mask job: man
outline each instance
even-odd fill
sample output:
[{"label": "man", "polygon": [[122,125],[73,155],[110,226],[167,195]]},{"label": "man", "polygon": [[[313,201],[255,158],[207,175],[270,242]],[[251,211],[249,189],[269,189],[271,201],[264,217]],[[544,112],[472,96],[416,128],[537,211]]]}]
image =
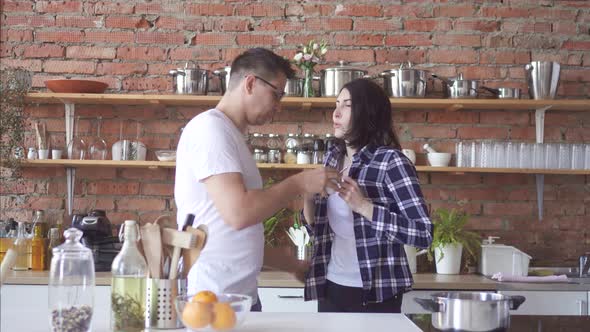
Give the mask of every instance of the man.
[{"label": "man", "polygon": [[[177,221],[181,227],[188,213],[195,214],[195,225],[204,224],[208,227],[209,236],[205,247],[188,275],[188,293],[206,290],[247,294],[253,297],[253,310],[260,310],[257,292],[257,278],[261,269],[264,255],[263,221],[296,197],[308,193],[323,193],[326,188],[335,186],[329,181],[338,177],[334,169],[320,168],[294,175],[267,189],[262,189],[262,180],[252,155],[244,139],[248,126],[266,124],[280,108],[280,104],[287,78],[295,76],[290,63],[269,50],[258,48],[246,51],[233,61],[228,90],[215,108],[198,115],[187,124],[181,136],[178,147],[175,186],[175,200],[178,212]],[[278,257],[267,253],[269,265],[301,275],[302,264],[297,264],[293,256]]]}]

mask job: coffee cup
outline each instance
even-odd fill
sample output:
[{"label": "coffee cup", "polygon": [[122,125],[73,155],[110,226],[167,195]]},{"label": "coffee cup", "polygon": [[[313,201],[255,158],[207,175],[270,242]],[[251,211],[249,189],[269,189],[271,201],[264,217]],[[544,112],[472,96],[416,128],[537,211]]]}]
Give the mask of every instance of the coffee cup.
[{"label": "coffee cup", "polygon": [[410,149],[402,149],[402,152],[414,165],[416,161],[416,155],[414,151]]},{"label": "coffee cup", "polygon": [[57,159],[61,159],[62,155],[62,150],[60,149],[52,149],[52,159],[57,160]]}]

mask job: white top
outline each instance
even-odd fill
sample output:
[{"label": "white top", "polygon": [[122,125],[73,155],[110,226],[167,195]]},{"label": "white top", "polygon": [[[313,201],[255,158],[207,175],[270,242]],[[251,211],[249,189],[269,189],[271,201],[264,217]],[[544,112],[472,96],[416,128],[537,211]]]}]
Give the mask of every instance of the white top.
[{"label": "white top", "polygon": [[362,282],[356,247],[356,242],[354,232],[354,220],[351,208],[348,205],[337,193],[329,195],[327,205],[327,215],[330,226],[335,234],[331,250],[331,256],[327,270],[327,279],[337,284],[350,287],[362,287]]},{"label": "white top", "polygon": [[188,123],[183,131],[178,145],[177,154],[175,186],[175,200],[177,207],[177,222],[180,228],[189,212],[195,214],[194,227],[204,223],[208,228],[208,239],[196,263],[190,270],[188,276],[188,293],[192,294],[201,290],[210,290],[217,293],[221,292],[238,293],[252,296],[255,304],[257,297],[257,279],[262,266],[264,251],[263,225],[260,223],[238,231],[233,229],[223,221],[207,192],[206,187],[201,181],[213,175],[227,173],[241,173],[247,189],[262,189],[262,179],[243,135],[228,117],[219,110],[213,109],[196,116]]}]

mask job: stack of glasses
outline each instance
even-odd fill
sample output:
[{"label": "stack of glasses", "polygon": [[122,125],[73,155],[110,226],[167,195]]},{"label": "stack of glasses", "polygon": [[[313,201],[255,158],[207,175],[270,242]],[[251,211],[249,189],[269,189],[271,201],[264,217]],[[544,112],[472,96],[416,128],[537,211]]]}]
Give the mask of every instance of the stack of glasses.
[{"label": "stack of glasses", "polygon": [[513,168],[536,169],[566,169],[575,170],[590,169],[590,144],[541,143],[507,142],[458,142],[456,145],[456,167],[463,167],[492,168]]}]

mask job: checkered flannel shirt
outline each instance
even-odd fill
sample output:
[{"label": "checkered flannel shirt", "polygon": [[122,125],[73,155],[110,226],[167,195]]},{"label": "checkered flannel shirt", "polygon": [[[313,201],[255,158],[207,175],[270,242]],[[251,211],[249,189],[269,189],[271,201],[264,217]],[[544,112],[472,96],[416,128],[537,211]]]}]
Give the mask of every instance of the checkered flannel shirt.
[{"label": "checkered flannel shirt", "polygon": [[[382,302],[396,295],[410,290],[413,281],[403,246],[405,244],[425,249],[431,244],[433,227],[429,215],[419,184],[414,165],[399,150],[388,147],[365,146],[354,155],[348,175],[356,181],[366,197],[371,200],[374,206],[372,221],[353,211],[357,254],[363,287],[363,295],[361,300],[363,304]],[[313,235],[313,258],[305,283],[305,300],[325,299],[327,269],[331,254],[331,246],[335,235],[329,225],[327,214],[327,199],[315,195],[315,222],[313,226],[307,225],[308,231]],[[324,166],[336,168],[344,152],[342,147],[335,144],[326,155]]]}]

